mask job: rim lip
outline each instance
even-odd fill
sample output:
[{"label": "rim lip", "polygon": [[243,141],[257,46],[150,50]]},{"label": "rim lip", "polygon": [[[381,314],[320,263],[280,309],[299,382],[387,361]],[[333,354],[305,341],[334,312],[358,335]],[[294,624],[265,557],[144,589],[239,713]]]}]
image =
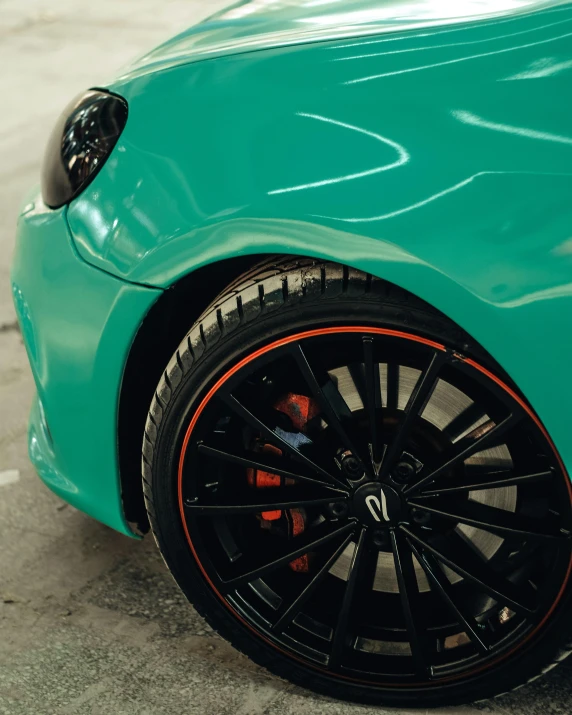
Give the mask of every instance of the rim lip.
[{"label": "rim lip", "polygon": [[[286,336],[264,346],[243,358],[220,377],[202,399],[187,428],[180,454],[177,473],[177,492],[180,516],[186,539],[196,562],[204,578],[223,605],[250,631],[258,638],[288,658],[293,660],[332,679],[340,679],[377,689],[435,688],[447,683],[472,677],[506,660],[526,645],[544,626],[555,611],[563,596],[572,573],[572,552],[564,580],[553,604],[537,626],[521,641],[512,649],[489,662],[467,672],[424,683],[377,683],[333,672],[305,660],[286,650],[266,636],[252,625],[239,613],[232,606],[216,588],[199,558],[188,529],[184,508],[183,489],[183,471],[188,446],[195,426],[205,408],[220,387],[245,366],[270,351],[296,341],[319,336],[344,333],[368,333],[404,339],[423,344],[441,352],[452,351],[436,341],[399,330],[370,326],[348,325],[313,329]],[[533,421],[549,444],[564,476],[571,504],[572,504],[572,483],[565,466],[550,436],[540,420],[529,405],[511,388],[498,377],[475,361],[452,350],[454,357],[477,370],[494,382],[514,399]]]}]

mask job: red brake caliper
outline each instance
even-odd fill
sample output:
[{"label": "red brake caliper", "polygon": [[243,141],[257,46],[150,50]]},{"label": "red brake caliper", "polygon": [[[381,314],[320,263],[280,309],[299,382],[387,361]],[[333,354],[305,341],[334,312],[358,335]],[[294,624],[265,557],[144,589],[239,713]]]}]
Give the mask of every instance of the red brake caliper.
[{"label": "red brake caliper", "polygon": [[[290,539],[304,532],[306,525],[306,511],[301,508],[294,508],[285,511],[279,510],[262,512],[260,516],[260,524],[262,528]],[[306,396],[289,393],[274,404],[274,408],[288,416],[294,428],[300,432],[305,433],[309,421],[318,415],[319,411],[316,401]],[[272,488],[293,485],[295,480],[279,476],[265,471],[250,468],[246,471],[249,485],[255,488]],[[289,563],[291,569],[298,572],[307,572],[309,568],[309,554],[305,554]],[[282,456],[282,451],[270,444],[258,440],[254,446],[255,451]]]}]

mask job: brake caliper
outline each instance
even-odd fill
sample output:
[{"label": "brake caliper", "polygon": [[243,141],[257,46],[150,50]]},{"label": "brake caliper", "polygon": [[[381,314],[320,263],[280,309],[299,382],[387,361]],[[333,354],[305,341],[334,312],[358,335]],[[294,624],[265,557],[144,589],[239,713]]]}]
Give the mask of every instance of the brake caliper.
[{"label": "brake caliper", "polygon": [[[288,393],[274,404],[274,408],[287,416],[295,430],[302,434],[291,433],[296,443],[300,441],[300,437],[305,435],[309,421],[318,416],[319,410],[315,401],[307,396]],[[260,527],[276,535],[286,538],[294,538],[305,531],[307,518],[306,511],[302,508],[295,508],[287,510],[276,510],[261,512],[260,517]],[[295,484],[295,480],[250,467],[247,471],[248,484],[254,488],[275,488]],[[253,451],[271,455],[282,456],[282,451],[278,448],[261,440],[257,440]],[[297,572],[307,572],[309,568],[309,554],[305,554],[289,563],[291,569]]]}]

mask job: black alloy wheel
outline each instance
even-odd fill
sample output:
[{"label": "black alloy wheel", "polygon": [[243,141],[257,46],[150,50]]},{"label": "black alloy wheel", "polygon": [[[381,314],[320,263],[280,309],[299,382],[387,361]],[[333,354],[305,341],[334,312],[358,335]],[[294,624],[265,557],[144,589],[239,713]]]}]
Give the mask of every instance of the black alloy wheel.
[{"label": "black alloy wheel", "polygon": [[[211,378],[199,380],[185,394],[184,356],[179,352],[180,387],[170,383],[168,400],[157,399],[162,419],[152,417],[144,460],[149,469],[157,458],[157,435],[176,393],[180,399],[167,432],[171,517],[177,508],[183,539],[203,583],[241,629],[302,669],[338,683],[341,697],[392,704],[462,702],[463,694],[447,696],[443,689],[481,681],[537,639],[567,594],[571,563],[572,508],[569,479],[544,427],[522,397],[488,368],[432,335],[394,325],[372,325],[369,320],[344,322],[342,308],[335,324],[294,325],[281,336],[255,343]],[[178,581],[180,569],[158,537]]]}]

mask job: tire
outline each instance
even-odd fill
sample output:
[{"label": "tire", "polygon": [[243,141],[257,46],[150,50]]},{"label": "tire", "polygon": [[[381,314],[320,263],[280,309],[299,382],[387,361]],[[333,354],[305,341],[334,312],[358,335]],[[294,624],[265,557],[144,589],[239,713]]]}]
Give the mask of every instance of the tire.
[{"label": "tire", "polygon": [[[249,611],[219,592],[203,559],[210,527],[197,516],[188,528],[178,478],[186,459],[196,459],[195,436],[189,441],[191,419],[206,420],[210,411],[216,413],[210,396],[216,385],[245,369],[237,367],[265,350],[270,354],[279,340],[316,331],[345,331],[350,326],[367,326],[384,333],[378,338],[393,346],[402,334],[419,343],[414,350],[438,343],[456,371],[460,360],[466,372],[458,380],[480,380],[496,399],[508,400],[515,410],[521,410],[527,424],[508,443],[515,474],[518,461],[513,443],[526,450],[531,440],[540,440],[542,447],[534,449],[549,466],[541,484],[506,487],[518,491],[509,508],[518,516],[521,503],[546,488],[563,505],[559,517],[566,526],[570,517],[570,489],[566,472],[540,422],[496,363],[465,332],[427,304],[396,287],[371,276],[336,264],[301,258],[271,258],[236,280],[196,321],[165,369],[150,407],[143,444],[143,490],[152,531],[169,570],[193,606],[221,636],[260,665],[279,676],[311,690],[345,700],[378,705],[428,708],[463,704],[505,693],[541,675],[569,655],[572,618],[569,533],[567,527],[549,536],[557,546],[547,583],[551,584],[541,612],[523,618],[523,625],[515,626],[514,645],[491,646],[490,654],[467,657],[468,665],[441,678],[436,665],[417,683],[414,676],[356,677],[354,670],[336,670],[279,644]],[[547,541],[523,540],[523,552],[537,554]],[[399,528],[395,526],[378,538],[393,539],[388,550],[396,553]],[[447,588],[465,589],[469,603],[472,580],[457,583],[449,576]],[[439,585],[430,579],[431,589],[422,593],[418,575],[419,598],[432,598]],[[354,663],[354,650],[344,641],[341,652]],[[499,601],[497,611],[508,619],[515,615]],[[411,641],[409,649],[412,659],[424,649]],[[364,541],[377,531],[360,526]],[[200,549],[188,534],[193,528],[200,537]],[[434,522],[428,528],[435,530],[448,528]],[[465,640],[460,648],[469,651],[473,644]],[[504,564],[500,554],[505,542],[493,558]],[[444,656],[443,641],[435,658]],[[352,622],[360,616],[350,609]],[[374,598],[390,598],[379,591]],[[277,510],[283,520],[288,510]],[[223,558],[212,550],[212,560]],[[500,630],[495,620],[491,630]],[[361,542],[356,538],[355,555]],[[333,579],[331,570],[323,578]],[[410,546],[415,543],[401,534]],[[335,630],[331,638],[335,650]]]}]

